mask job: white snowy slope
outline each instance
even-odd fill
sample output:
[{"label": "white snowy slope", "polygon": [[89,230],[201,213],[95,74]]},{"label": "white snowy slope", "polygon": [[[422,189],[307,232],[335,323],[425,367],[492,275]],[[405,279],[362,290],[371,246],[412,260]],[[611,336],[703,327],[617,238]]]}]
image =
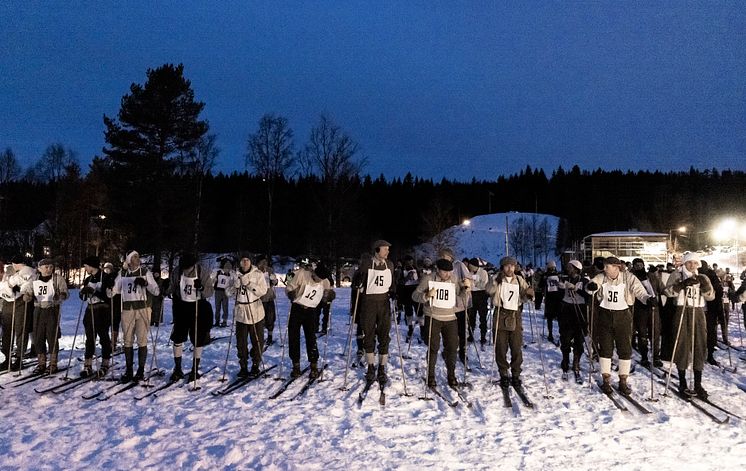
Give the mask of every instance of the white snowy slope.
[{"label": "white snowy slope", "polygon": [[[528,240],[535,241],[536,245],[547,249],[532,250],[526,254],[524,262],[529,263],[535,252],[536,259],[541,266],[545,260],[557,259],[554,253],[559,217],[545,214],[510,212],[488,214],[476,216],[468,220],[468,224],[464,223],[448,228],[431,241],[420,245],[415,248],[418,257],[426,256],[433,256],[435,251],[434,245],[439,241],[453,249],[457,258],[469,258],[478,256],[496,265],[505,254],[506,228],[509,234],[520,233]],[[544,225],[545,240],[541,242],[542,225]],[[509,253],[515,254],[515,247],[509,246]]]},{"label": "white snowy slope", "polygon": [[[215,398],[209,393],[223,386],[219,380],[229,340],[219,339],[205,349],[202,369],[219,366],[200,380],[201,390],[192,393],[187,385],[166,389],[160,397],[133,400],[147,391],[141,386],[103,401],[80,398],[112,383],[98,382],[58,395],[33,392],[61,381],[46,378],[16,388],[9,384],[13,374],[0,376],[2,407],[0,411],[0,469],[421,469],[428,466],[437,469],[687,469],[740,469],[746,459],[746,424],[736,418],[721,426],[675,397],[660,397],[661,389],[656,385],[657,402],[647,403],[655,412],[646,416],[621,412],[595,387],[588,389],[587,362],[583,359],[584,385],[560,379],[560,352],[553,344],[543,343],[550,400],[546,399],[539,350],[541,319],[532,340],[528,311],[524,315],[525,348],[524,383],[537,408],[533,411],[520,405],[513,391],[514,409],[504,409],[499,388],[491,384],[491,351],[479,352],[484,368],[480,368],[473,348],[469,352],[472,370],[466,378],[474,387],[466,392],[475,405],[471,410],[462,404],[452,408],[441,401],[418,400],[423,393],[424,346],[415,341],[404,367],[410,397],[404,396],[397,341],[393,328],[386,408],[379,406],[377,388],[373,388],[361,407],[356,404],[364,370],[351,368],[348,377],[349,391],[341,392],[346,362],[342,355],[348,331],[349,289],[340,289],[333,307],[332,335],[318,339],[322,355],[328,339],[328,368],[321,383],[316,384],[299,400],[289,401],[306,380],[300,379],[275,401],[268,398],[279,386],[277,367],[270,378],[258,380],[232,394]],[[736,375],[707,367],[704,380],[712,399],[742,416],[746,413],[746,395],[735,383],[746,384],[745,365],[734,351],[733,361],[740,363]],[[64,303],[61,366],[67,361],[80,305],[74,290],[70,301]],[[167,344],[170,327],[170,302],[166,302],[166,321],[159,334],[158,363],[170,372],[173,359]],[[635,394],[642,402],[650,393],[650,379],[640,367],[630,380]],[[278,364],[283,353],[279,342],[267,350],[264,360],[268,366]],[[278,292],[279,325],[285,327],[289,305],[281,288]],[[238,369],[234,350],[229,354],[228,377],[232,379]],[[737,346],[742,342],[733,315],[730,335]],[[439,384],[445,386],[445,369],[439,360]],[[213,337],[227,335],[230,329],[214,329]],[[727,363],[727,351],[719,350],[716,358]],[[184,357],[187,371],[192,357],[187,347]],[[282,374],[288,374],[289,364],[286,350]],[[399,326],[404,351],[406,327]],[[73,358],[74,376],[82,364]],[[166,378],[156,378],[155,384],[163,384]],[[300,347],[305,367],[305,346]]]}]

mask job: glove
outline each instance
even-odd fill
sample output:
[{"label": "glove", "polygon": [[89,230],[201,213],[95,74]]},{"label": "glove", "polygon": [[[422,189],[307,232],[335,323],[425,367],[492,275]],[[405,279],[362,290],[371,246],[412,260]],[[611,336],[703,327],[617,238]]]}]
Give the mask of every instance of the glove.
[{"label": "glove", "polygon": [[146,287],[147,285],[147,280],[143,277],[137,277],[136,279],[135,277],[134,284],[137,286],[142,287]]},{"label": "glove", "polygon": [[576,290],[576,286],[574,283],[567,281],[565,284],[564,288],[567,290],[575,291]]},{"label": "glove", "polygon": [[698,277],[691,277],[681,282],[682,286],[687,287],[695,285],[699,283]]},{"label": "glove", "polygon": [[434,287],[427,292],[427,298],[434,298],[436,295],[436,290]]},{"label": "glove", "polygon": [[336,295],[335,291],[330,289],[331,290],[326,290],[324,294],[323,300],[330,303],[336,299]]},{"label": "glove", "polygon": [[597,291],[599,288],[598,284],[596,282],[592,281],[586,285],[587,290],[593,292]]},{"label": "glove", "polygon": [[534,299],[535,293],[534,289],[532,287],[528,287],[525,292],[526,296],[530,299]]},{"label": "glove", "polygon": [[698,281],[701,285],[706,285],[706,282],[710,279],[706,277],[708,276],[701,274],[700,273],[697,277]]},{"label": "glove", "polygon": [[462,285],[465,290],[470,290],[472,286],[472,280],[467,278],[462,281]]},{"label": "glove", "polygon": [[80,294],[84,296],[88,296],[93,295],[95,291],[93,287],[89,286],[86,286],[80,290]]},{"label": "glove", "polygon": [[28,302],[32,301],[32,297],[31,295],[26,293],[26,294],[23,295],[23,300],[24,302]]},{"label": "glove", "polygon": [[16,285],[12,287],[12,291],[13,293],[17,293],[20,292],[21,288],[20,285]]},{"label": "glove", "polygon": [[200,279],[198,277],[194,282],[194,286],[197,291],[202,291],[204,288]]},{"label": "glove", "polygon": [[57,293],[56,292],[53,296],[53,300],[55,301],[59,301],[60,299],[60,295]]},{"label": "glove", "polygon": [[657,305],[657,300],[655,296],[651,296],[653,297],[649,297],[646,303],[648,307],[653,307]]}]

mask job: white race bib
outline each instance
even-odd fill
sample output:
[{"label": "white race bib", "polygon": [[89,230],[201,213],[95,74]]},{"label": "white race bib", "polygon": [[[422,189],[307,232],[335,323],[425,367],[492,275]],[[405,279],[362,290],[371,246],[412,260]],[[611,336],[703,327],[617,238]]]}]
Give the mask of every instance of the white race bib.
[{"label": "white race bib", "polygon": [[552,275],[547,277],[547,292],[557,292],[559,288],[559,276],[555,275]]},{"label": "white race bib", "polygon": [[122,301],[124,302],[145,301],[147,297],[145,287],[138,287],[135,283],[136,277],[121,277],[121,289]]},{"label": "white race bib", "polygon": [[679,292],[678,303],[679,306],[700,307],[704,307],[705,303],[700,293],[700,287],[698,284],[696,285],[686,287]]},{"label": "white race bib", "polygon": [[222,272],[217,275],[216,286],[218,288],[224,289],[228,288],[230,281],[230,276],[225,274],[224,275]]},{"label": "white race bib", "polygon": [[237,294],[237,302],[241,304],[253,303],[259,299],[254,293],[253,291],[249,289],[248,285],[241,284],[238,289]]},{"label": "white race bib", "polygon": [[517,310],[519,302],[519,285],[505,282],[500,283],[500,297],[502,308],[509,310]]},{"label": "white race bib", "polygon": [[196,277],[187,277],[181,274],[180,282],[180,286],[181,300],[189,302],[197,302],[197,291],[194,284]]},{"label": "white race bib", "polygon": [[293,301],[303,306],[310,308],[316,308],[319,304],[323,296],[323,284],[318,283],[316,284],[309,284],[305,285],[304,290],[302,295]]},{"label": "white race bib", "polygon": [[52,302],[55,292],[53,282],[53,277],[49,281],[45,282],[38,280],[33,281],[33,292],[36,299],[40,302]]},{"label": "white race bib", "polygon": [[607,282],[602,285],[603,289],[602,291],[604,296],[600,304],[602,308],[613,311],[620,311],[628,309],[628,306],[625,299],[625,289],[626,285],[624,282],[617,285],[612,285]]},{"label": "white race bib", "polygon": [[412,270],[404,270],[403,274],[405,279],[404,285],[408,286],[420,284],[418,282],[418,275],[416,270],[414,269],[410,269]]},{"label": "white race bib", "polygon": [[435,297],[432,298],[432,306],[437,308],[448,309],[454,308],[456,304],[456,298],[455,285],[450,282],[444,282],[428,281],[428,289],[435,289]]},{"label": "white race bib", "polygon": [[391,271],[387,269],[382,270],[368,269],[367,278],[366,294],[383,294],[388,293],[392,281],[391,276]]}]

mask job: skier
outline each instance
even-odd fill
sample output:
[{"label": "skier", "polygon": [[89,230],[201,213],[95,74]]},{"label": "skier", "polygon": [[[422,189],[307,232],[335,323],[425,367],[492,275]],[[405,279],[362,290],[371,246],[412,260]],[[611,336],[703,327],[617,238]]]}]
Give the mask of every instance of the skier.
[{"label": "skier", "polygon": [[[665,290],[670,302],[674,302],[676,309],[673,321],[673,327],[676,337],[676,347],[673,353],[673,361],[678,369],[679,381],[679,393],[683,395],[694,395],[706,399],[708,393],[702,386],[702,373],[707,352],[707,327],[704,311],[705,303],[714,299],[715,293],[708,277],[698,272],[701,263],[697,254],[693,252],[687,252],[684,256],[682,266],[674,271],[669,278]],[[686,370],[691,361],[694,374],[694,390],[690,391],[687,386]]]},{"label": "skier", "polygon": [[453,265],[453,272],[452,277],[456,283],[460,285],[465,295],[456,298],[456,315],[457,319],[459,343],[458,354],[459,361],[467,368],[466,360],[467,328],[466,312],[471,303],[471,298],[470,291],[472,284],[472,276],[465,264],[461,261],[456,259],[453,251],[449,248],[444,248],[439,251],[438,255],[439,259],[445,259],[451,261]]},{"label": "skier", "polygon": [[599,302],[599,307],[595,321],[599,346],[599,360],[603,383],[601,387],[604,393],[611,394],[613,389],[610,383],[611,369],[611,360],[615,346],[619,359],[619,380],[618,387],[620,392],[625,395],[629,395],[631,390],[627,382],[631,367],[631,348],[633,317],[629,307],[634,304],[635,298],[650,306],[656,302],[655,297],[649,295],[638,279],[628,271],[622,271],[622,262],[616,257],[611,256],[604,259],[604,271],[593,278],[586,286],[586,291],[594,296]]},{"label": "skier", "polygon": [[588,294],[583,290],[588,279],[581,277],[582,265],[579,260],[570,260],[566,267],[566,277],[561,282],[560,288],[564,291],[558,322],[562,355],[561,368],[565,376],[570,368],[570,352],[573,351],[572,369],[578,382],[580,378],[580,362],[584,349],[584,338],[588,325],[587,321],[586,300]]},{"label": "skier", "polygon": [[414,331],[415,315],[418,310],[417,304],[413,300],[412,295],[419,283],[419,275],[412,256],[407,254],[404,258],[402,267],[398,274],[397,283],[397,298],[400,305],[404,308],[405,321],[408,327],[406,342],[410,342]]},{"label": "skier", "polygon": [[[112,352],[116,352],[118,349],[118,340],[121,321],[122,303],[122,299],[121,294],[113,294],[110,301],[111,342],[112,348]],[[105,262],[103,265],[103,271],[105,275],[110,276],[115,279],[118,274],[115,270],[113,263],[109,262]]]},{"label": "skier", "polygon": [[[329,319],[331,306],[331,302],[323,299],[319,304],[317,311],[317,316],[315,325],[317,333],[326,334],[328,329]],[[319,278],[328,280],[330,286],[334,287],[334,279],[330,270],[323,261],[319,261],[314,268],[315,275]]]},{"label": "skier", "polygon": [[88,303],[83,321],[86,338],[86,343],[84,357],[84,364],[80,376],[85,377],[93,375],[92,360],[95,350],[96,335],[98,336],[101,349],[102,361],[99,370],[94,373],[100,377],[105,377],[110,366],[112,348],[111,341],[109,337],[111,300],[109,295],[114,285],[115,276],[105,273],[100,267],[100,259],[96,256],[90,256],[83,260],[84,269],[88,276],[83,280],[82,287],[79,292],[79,297]]},{"label": "skier", "polygon": [[[368,383],[374,382],[377,378],[382,387],[387,381],[386,368],[390,335],[391,321],[389,300],[395,298],[395,287],[393,273],[393,264],[388,258],[391,244],[384,240],[377,240],[372,246],[374,253],[362,259],[357,271],[353,277],[353,287],[359,291],[361,322],[363,327],[363,344],[368,367],[365,378]],[[379,362],[377,372],[375,357],[376,343],[378,343]]]},{"label": "skier", "polygon": [[[57,363],[59,347],[58,340],[60,317],[60,304],[68,298],[67,284],[63,277],[54,272],[54,261],[50,258],[44,258],[38,264],[39,277],[31,283],[24,284],[24,301],[29,302],[33,301],[34,307],[34,341],[38,359],[38,364],[34,371],[35,374],[56,373],[58,368]],[[47,368],[47,353],[49,353],[49,364]]]},{"label": "skier", "polygon": [[428,334],[427,341],[428,348],[427,381],[428,387],[433,388],[437,386],[435,375],[435,368],[438,354],[440,338],[443,337],[444,357],[446,365],[448,386],[455,388],[458,386],[455,370],[458,341],[458,330],[456,312],[457,298],[464,295],[462,286],[453,275],[454,265],[449,259],[441,258],[436,261],[436,270],[430,274],[424,275],[412,295],[412,299],[423,306],[425,321],[425,330]]},{"label": "skier", "polygon": [[541,285],[545,293],[545,304],[544,315],[548,332],[547,340],[554,343],[553,330],[553,321],[558,317],[561,305],[563,294],[559,288],[560,280],[555,261],[551,260],[547,264],[547,266],[541,281]]},{"label": "skier", "polygon": [[[119,381],[123,383],[134,381],[138,382],[144,379],[144,370],[146,363],[148,338],[151,315],[151,308],[147,303],[147,292],[157,297],[161,292],[151,272],[141,265],[139,252],[133,250],[126,255],[124,267],[115,279],[113,293],[121,295],[122,308],[121,319],[123,330],[126,369]],[[134,351],[133,346],[135,337],[137,337],[138,349],[138,371],[133,376]]]},{"label": "skier", "polygon": [[195,255],[187,253],[180,257],[177,273],[171,277],[170,291],[173,299],[172,312],[174,325],[170,338],[173,343],[174,369],[169,381],[175,382],[184,377],[182,365],[183,344],[188,336],[194,347],[193,367],[188,378],[190,382],[201,377],[199,370],[203,348],[209,339],[209,333],[212,322],[212,308],[207,299],[213,295],[213,286],[210,282],[210,274],[202,269]]},{"label": "skier", "polygon": [[706,301],[705,315],[707,324],[707,349],[708,353],[706,362],[714,366],[720,366],[719,362],[714,358],[714,354],[717,344],[717,326],[724,323],[724,311],[722,298],[723,296],[723,288],[719,278],[713,269],[709,268],[707,262],[702,259],[700,268],[698,272],[704,275],[709,279],[714,291],[714,299]]},{"label": "skier", "polygon": [[[508,256],[500,259],[500,270],[487,286],[486,291],[492,298],[495,313],[492,324],[495,340],[495,359],[499,370],[501,387],[508,387],[512,382],[517,388],[521,386],[522,361],[523,331],[521,311],[523,302],[527,300],[533,300],[534,290],[530,287],[522,276],[516,274],[517,262],[515,258]],[[507,362],[507,352],[509,348],[511,353],[511,361]]]},{"label": "skier", "polygon": [[473,285],[471,289],[472,301],[472,306],[469,310],[469,317],[470,331],[468,341],[473,342],[474,330],[475,332],[477,318],[479,318],[480,338],[481,345],[485,345],[486,341],[488,309],[488,297],[485,290],[489,281],[489,276],[486,271],[482,266],[478,258],[470,258],[468,265],[469,272],[472,274],[473,281]]},{"label": "skier", "polygon": [[[645,264],[642,258],[635,258],[632,263],[632,272],[642,284],[649,296],[653,297],[653,301],[649,305],[636,300],[633,306],[633,322],[637,337],[636,345],[641,357],[640,365],[649,369],[650,363],[648,356],[648,339],[650,339],[654,367],[663,367],[660,357],[660,319],[659,314],[660,308],[658,300],[665,287],[659,277],[655,276],[655,270],[651,274],[645,270]],[[655,332],[655,338],[651,337],[652,332]]]},{"label": "skier", "polygon": [[306,351],[310,367],[310,379],[316,378],[319,374],[318,363],[319,354],[316,341],[315,326],[317,319],[317,309],[322,300],[330,302],[336,297],[328,279],[317,276],[308,258],[303,258],[298,269],[294,273],[293,277],[286,286],[286,293],[291,302],[291,308],[288,323],[289,356],[292,362],[291,377],[296,378],[301,375],[300,362],[300,330],[303,329],[306,345]]},{"label": "skier", "polygon": [[[264,346],[264,334],[265,312],[261,297],[265,295],[269,289],[263,273],[258,267],[252,265],[251,260],[248,254],[242,254],[239,261],[239,269],[232,286],[236,291],[236,304],[234,308],[234,315],[236,331],[236,345],[240,368],[238,378],[257,377],[260,372],[260,368]],[[247,368],[249,355],[252,360],[252,367],[250,372]],[[248,341],[249,337],[251,342],[251,350],[248,349]]]},{"label": "skier", "polygon": [[265,255],[259,255],[256,260],[256,266],[263,274],[268,288],[266,293],[261,298],[265,314],[265,327],[267,332],[266,343],[267,347],[273,345],[273,333],[276,320],[276,308],[275,304],[276,294],[274,287],[278,285],[278,280],[268,259]]},{"label": "skier", "polygon": [[[236,276],[230,259],[227,257],[219,258],[219,268],[211,273],[211,282],[213,286],[215,295],[214,301],[215,305],[215,321],[212,327],[227,327],[230,294],[225,291],[234,285]],[[222,323],[221,320],[221,310],[222,312]]]}]

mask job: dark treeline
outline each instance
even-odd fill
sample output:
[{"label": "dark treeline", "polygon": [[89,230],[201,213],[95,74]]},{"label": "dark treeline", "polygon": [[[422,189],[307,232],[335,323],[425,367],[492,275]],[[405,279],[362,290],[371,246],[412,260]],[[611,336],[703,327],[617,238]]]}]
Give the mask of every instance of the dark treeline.
[{"label": "dark treeline", "polygon": [[[547,177],[542,170],[531,169],[492,181],[452,182],[445,179],[439,182],[407,176],[403,179],[352,178],[347,199],[338,203],[345,216],[337,234],[340,257],[357,257],[375,238],[386,238],[394,244],[394,255],[399,255],[443,229],[481,213],[514,211],[548,213],[562,218],[557,250],[569,249],[573,242],[592,232],[634,229],[664,232],[683,224],[705,232],[714,220],[744,207],[746,197],[738,190],[746,185],[746,173],[691,170],[683,173],[582,171],[576,167],[567,172],[560,168]],[[42,250],[35,240],[7,236],[35,228],[44,221],[56,221],[57,233],[41,234],[56,254],[74,259],[81,253],[98,250],[108,256],[118,256],[132,246],[151,253],[159,243],[166,254],[193,248],[196,206],[200,203],[202,216],[199,227],[199,250],[206,252],[231,252],[247,250],[259,253],[267,251],[267,185],[261,178],[244,173],[209,175],[204,176],[202,202],[198,203],[196,176],[169,175],[156,182],[154,194],[166,210],[160,223],[152,217],[155,201],[132,196],[114,204],[96,169],[85,176],[66,176],[57,182],[39,183],[26,180],[7,182],[0,189],[3,199],[0,217],[4,229],[3,252]],[[324,184],[315,176],[275,181],[273,253],[289,255],[309,254],[324,257],[328,243],[323,210],[317,195],[324,194]],[[156,224],[162,224],[163,240],[155,242]]]}]

